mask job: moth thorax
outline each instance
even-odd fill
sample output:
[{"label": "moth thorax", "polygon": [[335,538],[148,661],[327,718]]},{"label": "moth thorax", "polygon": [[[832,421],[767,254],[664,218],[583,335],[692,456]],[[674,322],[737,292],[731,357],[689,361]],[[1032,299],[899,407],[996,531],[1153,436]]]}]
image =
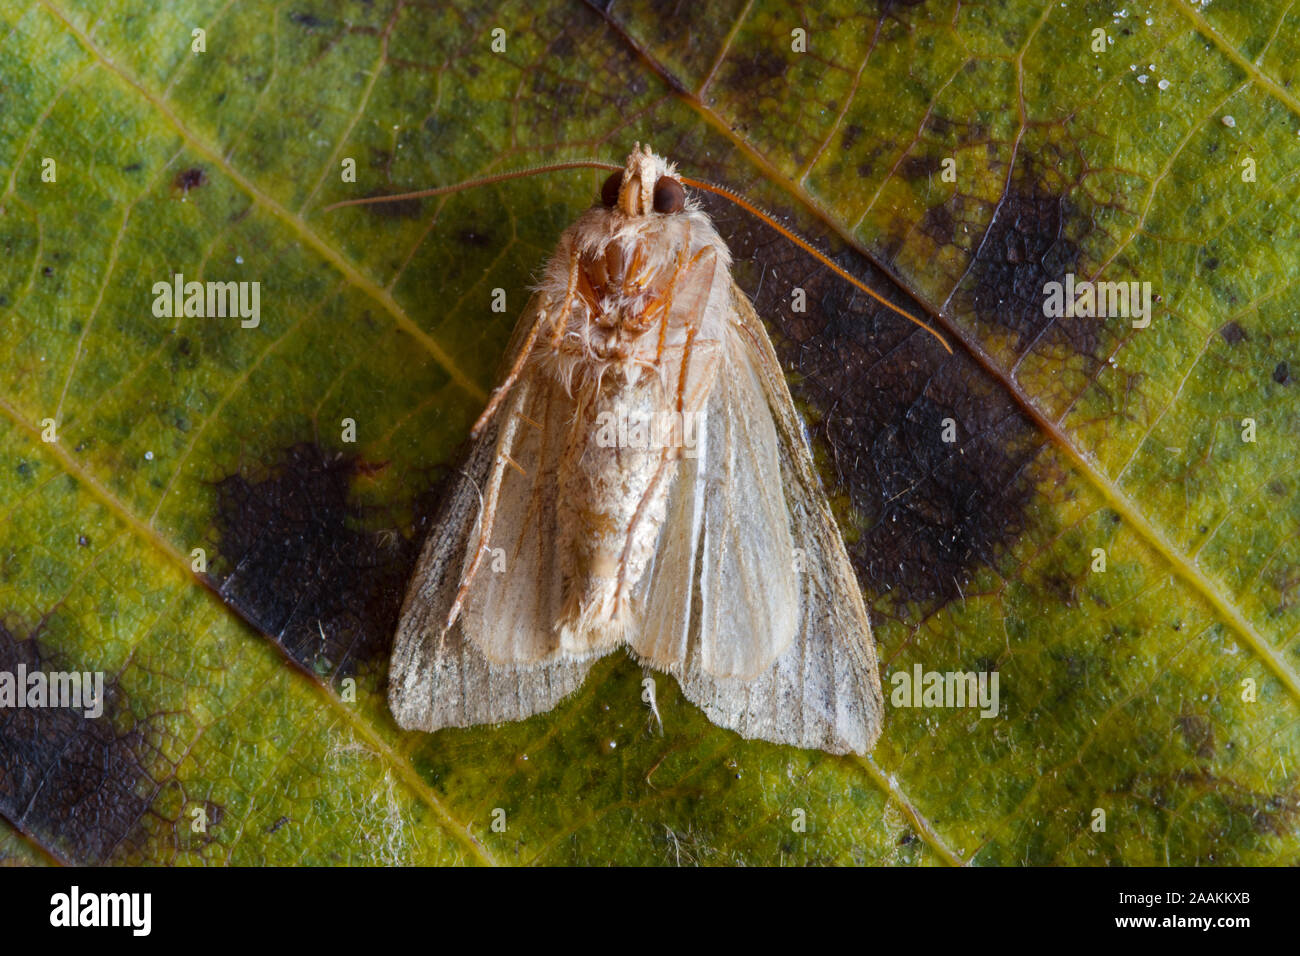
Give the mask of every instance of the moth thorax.
[{"label": "moth thorax", "polygon": [[651,267],[645,243],[639,239],[619,237],[611,240],[603,248],[582,258],[581,266],[593,299],[591,313],[596,323],[607,328],[617,328],[632,332],[642,332],[652,324],[653,316],[648,314],[666,286],[665,277]]}]

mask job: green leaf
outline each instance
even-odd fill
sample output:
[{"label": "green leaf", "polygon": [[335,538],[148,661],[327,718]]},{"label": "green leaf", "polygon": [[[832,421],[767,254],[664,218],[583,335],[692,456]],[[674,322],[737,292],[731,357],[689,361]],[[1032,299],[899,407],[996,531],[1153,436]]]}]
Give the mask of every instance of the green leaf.
[{"label": "green leaf", "polygon": [[[95,3],[49,0],[0,9],[0,670],[103,671],[108,689],[99,719],[60,709],[0,710],[0,861],[98,863],[1296,863],[1300,803],[1300,485],[1289,463],[1300,436],[1296,286],[1300,31],[1289,3],[1098,3],[782,5],[663,6],[647,3],[438,4]],[[430,186],[562,158],[620,159],[636,140],[772,209],[904,307],[936,318],[954,355],[723,201],[708,204],[791,376],[872,611],[887,696],[913,671],[997,673],[999,712],[890,705],[881,742],[866,760],[748,742],[712,726],[659,674],[660,735],[640,700],[642,672],[621,655],[602,661],[572,700],[525,723],[427,735],[398,732],[383,702],[386,661],[398,603],[439,488],[488,392],[510,328],[558,234],[597,194],[597,173],[562,172],[424,202],[324,211],[332,201]],[[1044,286],[1067,276],[1150,283],[1159,298],[1148,328],[1123,319],[1045,318]],[[260,282],[260,321],[155,316],[153,284],[185,279]],[[808,312],[792,310],[792,288],[807,290]]]}]

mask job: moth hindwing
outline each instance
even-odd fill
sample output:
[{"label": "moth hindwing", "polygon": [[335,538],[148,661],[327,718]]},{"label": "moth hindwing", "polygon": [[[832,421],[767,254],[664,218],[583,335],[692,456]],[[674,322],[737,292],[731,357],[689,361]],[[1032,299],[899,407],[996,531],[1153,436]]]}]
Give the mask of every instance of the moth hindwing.
[{"label": "moth hindwing", "polygon": [[748,737],[837,753],[869,751],[880,732],[883,704],[868,616],[771,342],[748,300],[731,279],[729,250],[670,165],[647,149],[637,149],[606,182],[600,201],[564,232],[508,347],[503,379],[477,426],[472,449],[426,541],[402,609],[390,671],[390,705],[402,727],[425,730],[515,720],[548,710],[582,683],[593,661],[622,646],[645,665],[671,673],[713,722]]}]

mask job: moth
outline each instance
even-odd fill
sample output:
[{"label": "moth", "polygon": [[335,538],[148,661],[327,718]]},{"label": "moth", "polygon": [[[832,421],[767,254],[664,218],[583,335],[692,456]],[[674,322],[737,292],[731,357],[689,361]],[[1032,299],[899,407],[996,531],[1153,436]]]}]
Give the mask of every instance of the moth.
[{"label": "moth", "polygon": [[501,382],[474,428],[468,458],[446,496],[419,558],[400,615],[390,669],[389,702],[398,725],[425,731],[519,720],[550,709],[581,685],[595,660],[623,647],[645,666],[675,676],[684,694],[716,724],[746,737],[835,753],[868,753],[881,731],[883,702],[868,614],[841,536],[816,473],[807,439],[766,329],[730,274],[730,251],[686,186],[711,188],[755,210],[725,190],[678,175],[674,165],[638,144],[623,167],[577,162],[548,167],[591,166],[612,169],[597,202],[564,232],[507,346]]}]

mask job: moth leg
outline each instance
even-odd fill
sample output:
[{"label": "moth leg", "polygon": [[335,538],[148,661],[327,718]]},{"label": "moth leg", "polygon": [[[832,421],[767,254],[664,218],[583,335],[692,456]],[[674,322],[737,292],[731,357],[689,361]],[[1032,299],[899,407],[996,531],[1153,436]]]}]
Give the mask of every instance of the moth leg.
[{"label": "moth leg", "polygon": [[623,595],[626,583],[628,561],[637,530],[645,516],[648,502],[653,501],[659,487],[670,472],[668,465],[678,457],[670,452],[666,447],[661,453],[661,460],[654,476],[641,499],[630,523],[625,542],[620,558],[614,598],[616,607],[624,600]]},{"label": "moth leg", "polygon": [[[576,247],[570,254],[569,280],[564,301],[555,323],[550,344],[552,348],[557,348],[567,326],[566,324],[578,291],[579,282],[585,277],[579,259]],[[584,294],[584,299],[594,298],[594,291],[591,296]],[[586,285],[590,288],[589,279]]]},{"label": "moth leg", "polygon": [[530,357],[541,327],[547,316],[546,310],[541,310],[504,381],[494,389],[488,404],[471,429],[471,438],[477,438],[493,417],[498,408],[520,376],[526,363]]},{"label": "moth leg", "polygon": [[[510,455],[518,428],[518,422],[521,416],[512,416],[507,422],[498,441],[497,452],[488,484],[487,496],[483,506],[479,540],[474,556],[469,567],[465,570],[448,614],[447,629],[451,627],[459,616],[465,599],[484,557],[489,550],[500,491],[506,466],[512,466],[523,471]],[[520,407],[525,407],[530,389],[529,383],[525,381],[519,388],[518,398]]]},{"label": "moth leg", "polygon": [[[687,266],[686,255],[689,250],[691,232],[688,224],[686,231],[686,237],[680,249],[674,266],[674,270],[664,291],[647,309],[647,313],[656,308],[659,313],[659,331],[655,363],[662,360],[668,332],[668,321],[671,309],[673,295],[679,277]],[[692,266],[698,257],[691,260]]]},{"label": "moth leg", "polygon": [[[511,368],[502,383],[494,389],[489,403],[471,429],[471,437],[477,437],[488,423],[519,378],[547,319],[552,317],[543,305],[520,349]],[[578,254],[576,248],[570,252],[569,282],[562,309],[553,317],[557,339],[571,310],[579,274]]]},{"label": "moth leg", "polygon": [[[638,506],[631,522],[621,557],[615,594],[615,601],[621,600],[626,584],[626,570],[631,548],[638,528],[645,515],[647,502],[652,500],[659,486],[671,473],[670,464],[681,458],[681,449],[664,448],[656,474]],[[693,344],[698,333],[698,326],[688,318],[686,336],[678,378],[674,406],[685,437],[686,392],[690,365],[693,354]],[[695,266],[709,249],[702,249],[686,264],[684,247],[678,258],[673,274],[663,295],[657,360],[662,360],[673,293],[679,276],[687,266]]]}]

